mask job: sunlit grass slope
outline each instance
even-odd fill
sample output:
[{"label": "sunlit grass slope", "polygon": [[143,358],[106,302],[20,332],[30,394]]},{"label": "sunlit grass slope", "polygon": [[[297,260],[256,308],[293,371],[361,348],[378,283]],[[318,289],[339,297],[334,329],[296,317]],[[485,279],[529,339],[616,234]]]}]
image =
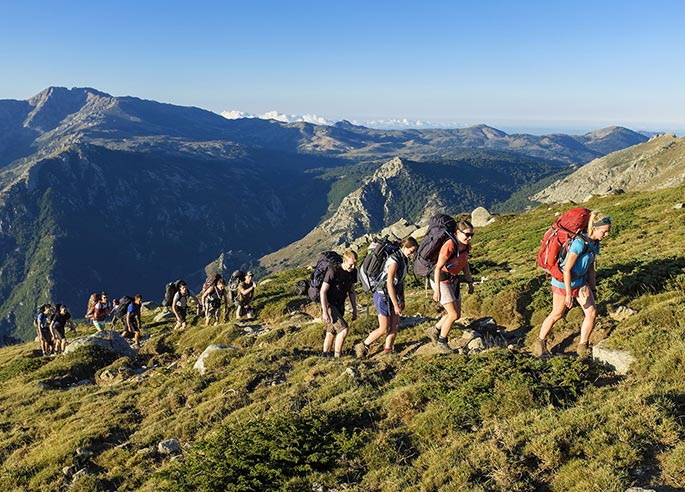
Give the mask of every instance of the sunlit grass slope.
[{"label": "sunlit grass slope", "polygon": [[[136,360],[117,359],[95,348],[52,359],[38,358],[35,343],[2,348],[0,361],[0,490],[23,490],[183,490],[530,491],[625,491],[630,485],[681,491],[685,486],[685,211],[673,206],[685,201],[685,188],[620,195],[593,200],[588,205],[614,217],[612,236],[603,242],[598,264],[600,320],[591,341],[630,351],[635,358],[630,374],[621,378],[599,364],[566,355],[539,361],[528,352],[540,323],[552,305],[547,280],[533,265],[540,237],[563,206],[541,208],[519,215],[499,216],[496,222],[476,231],[472,253],[477,292],[464,298],[465,319],[492,317],[509,335],[510,347],[463,355],[438,356],[432,352],[422,331],[432,320],[401,329],[395,358],[376,353],[362,361],[348,355],[337,361],[318,356],[323,332],[316,308],[292,292],[296,281],[309,275],[305,269],[289,270],[261,281],[257,298],[257,321],[206,327],[196,324],[184,333],[170,331],[170,323],[146,323],[147,338]],[[558,352],[572,354],[583,315],[576,307],[554,328],[552,343]],[[440,311],[427,297],[421,282],[410,279],[406,316],[435,317]],[[375,326],[375,316],[363,306],[346,344],[349,350]],[[192,368],[200,353],[212,342],[235,347],[211,354],[204,377]],[[170,437],[181,441],[182,454],[172,457],[157,453],[157,443]],[[622,322],[607,315],[623,304],[637,313]],[[61,470],[86,469],[74,479]],[[92,378],[99,384],[68,385]],[[451,335],[457,339],[467,319]],[[367,305],[370,297],[359,293],[361,303]]]}]

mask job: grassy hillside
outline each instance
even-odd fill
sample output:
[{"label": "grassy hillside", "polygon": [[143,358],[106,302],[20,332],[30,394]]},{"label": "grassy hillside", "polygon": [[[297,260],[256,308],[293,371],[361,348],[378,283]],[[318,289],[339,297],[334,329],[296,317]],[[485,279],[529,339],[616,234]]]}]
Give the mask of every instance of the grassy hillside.
[{"label": "grassy hillside", "polygon": [[[541,361],[529,355],[529,347],[551,305],[549,287],[532,263],[542,234],[562,207],[540,207],[524,214],[500,216],[495,223],[476,231],[471,259],[478,282],[475,294],[464,298],[465,317],[451,335],[454,343],[471,321],[493,316],[499,329],[490,328],[492,339],[507,338],[509,346],[461,355],[437,356],[422,331],[432,320],[405,321],[397,340],[398,356],[383,356],[375,346],[369,359],[360,361],[348,355],[337,361],[318,357],[323,332],[316,308],[292,293],[295,282],[308,274],[304,269],[285,271],[261,281],[256,300],[258,319],[248,324],[229,323],[213,327],[194,326],[185,333],[171,332],[169,323],[146,323],[144,346],[135,360],[115,360],[98,350],[84,350],[54,359],[38,358],[35,343],[0,348],[0,490],[168,490],[339,490],[624,491],[632,485],[668,491],[685,489],[685,320],[683,302],[685,295],[684,211],[673,207],[684,199],[685,187],[644,194],[628,194],[593,200],[588,205],[614,216],[614,226],[598,260],[600,320],[591,340],[630,350],[636,359],[629,374],[621,378],[599,364],[564,355]],[[582,313],[576,307],[554,328],[552,343],[557,351],[569,351],[577,340]],[[439,310],[412,278],[406,315],[436,316]],[[376,323],[372,307],[354,322],[346,346],[350,350]],[[210,355],[207,374],[201,377],[192,367],[200,353],[212,342],[236,347]],[[183,451],[173,458],[156,452],[158,442],[172,438],[179,439]],[[637,312],[625,321],[615,321],[607,314],[621,304]],[[86,469],[75,478],[65,476],[62,468]],[[68,385],[93,378],[98,384]]]}]

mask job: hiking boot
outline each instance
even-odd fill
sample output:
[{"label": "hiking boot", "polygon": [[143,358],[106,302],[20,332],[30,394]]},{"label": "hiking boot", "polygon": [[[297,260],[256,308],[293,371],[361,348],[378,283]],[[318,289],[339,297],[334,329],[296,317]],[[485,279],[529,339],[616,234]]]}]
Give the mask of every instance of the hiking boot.
[{"label": "hiking boot", "polygon": [[453,351],[449,346],[447,342],[436,342],[437,352],[443,354],[451,354],[454,352]]},{"label": "hiking boot", "polygon": [[552,355],[548,348],[546,343],[546,339],[535,338],[536,340],[533,349],[533,355],[537,357],[550,356]]},{"label": "hiking boot", "polygon": [[591,356],[591,351],[589,346],[589,342],[580,342],[582,343],[578,343],[576,351],[578,356],[582,358]]},{"label": "hiking boot", "polygon": [[439,336],[440,336],[440,332],[437,326],[433,326],[431,327],[427,327],[423,330],[430,339],[433,344],[433,345],[437,345]]},{"label": "hiking boot", "polygon": [[363,342],[359,342],[361,343],[356,344],[354,348],[355,354],[357,358],[361,359],[366,357],[368,353],[369,349],[369,348],[365,346]]}]

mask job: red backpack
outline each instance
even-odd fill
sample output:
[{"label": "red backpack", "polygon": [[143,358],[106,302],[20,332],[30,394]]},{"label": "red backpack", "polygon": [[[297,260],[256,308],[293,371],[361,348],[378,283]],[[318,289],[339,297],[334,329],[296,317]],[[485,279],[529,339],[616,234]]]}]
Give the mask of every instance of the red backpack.
[{"label": "red backpack", "polygon": [[86,312],[85,317],[90,319],[94,318],[94,314],[95,306],[100,300],[100,294],[98,293],[93,293],[89,298]]},{"label": "red backpack", "polygon": [[579,207],[571,209],[560,216],[543,236],[536,261],[537,265],[557,280],[563,282],[563,273],[559,267],[560,259],[564,258],[567,251],[571,243],[576,237],[580,233],[586,230],[588,226],[591,212],[589,209]]}]

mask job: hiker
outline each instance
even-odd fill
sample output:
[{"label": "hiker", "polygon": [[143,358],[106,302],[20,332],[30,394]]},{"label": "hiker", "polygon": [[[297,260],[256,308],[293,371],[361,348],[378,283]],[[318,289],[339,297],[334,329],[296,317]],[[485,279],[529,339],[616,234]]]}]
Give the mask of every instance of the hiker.
[{"label": "hiker", "polygon": [[389,255],[383,267],[383,272],[381,278],[373,295],[374,303],[378,316],[379,326],[367,336],[365,340],[355,346],[355,353],[358,358],[364,358],[368,353],[370,345],[382,336],[386,336],[385,340],[384,353],[389,354],[393,353],[395,339],[399,329],[400,316],[405,307],[404,296],[404,280],[408,273],[410,260],[418,248],[418,243],[415,238],[409,237],[401,241],[399,251],[394,254]]},{"label": "hiker", "polygon": [[207,288],[203,293],[201,299],[206,315],[205,322],[205,326],[208,326],[213,319],[215,325],[219,324],[220,310],[223,303],[228,311],[227,290],[225,287],[225,282],[223,278],[219,278],[216,282],[216,284]]},{"label": "hiker", "polygon": [[75,331],[75,326],[70,313],[68,310],[67,306],[58,304],[56,307],[56,311],[50,323],[50,330],[54,343],[54,353],[63,353],[66,347],[67,342],[65,334],[65,328],[68,324],[73,331]]},{"label": "hiker", "polygon": [[251,303],[255,295],[256,284],[254,281],[252,272],[248,271],[245,275],[244,280],[238,284],[236,299],[236,319],[240,319],[243,315],[250,319],[254,317],[254,310]]},{"label": "hiker", "polygon": [[326,271],[320,290],[320,302],[322,310],[322,318],[327,327],[323,347],[323,357],[330,357],[330,351],[334,341],[334,357],[340,357],[345,339],[348,333],[348,325],[344,318],[345,301],[348,296],[352,307],[352,322],[357,318],[357,308],[355,286],[357,279],[357,272],[356,268],[357,256],[355,252],[348,250],[342,255],[342,263],[338,266],[330,268]]},{"label": "hiker", "polygon": [[468,287],[468,294],[474,293],[473,281],[468,261],[468,257],[474,232],[473,226],[470,222],[463,220],[458,222],[454,236],[447,239],[441,246],[430,283],[434,293],[433,299],[441,304],[446,311],[435,326],[427,328],[426,332],[440,353],[453,353],[448,344],[448,335],[454,322],[461,317],[461,304],[460,283],[457,275],[463,271]]},{"label": "hiker", "polygon": [[43,356],[48,356],[52,352],[53,338],[50,329],[50,323],[49,319],[51,306],[47,304],[42,306],[36,320],[37,334],[40,343]]},{"label": "hiker", "polygon": [[556,322],[563,317],[567,309],[571,308],[575,298],[584,312],[584,319],[581,326],[580,339],[575,352],[580,356],[587,355],[589,348],[589,338],[594,326],[597,312],[595,304],[597,298],[595,269],[594,265],[596,257],[600,251],[600,240],[608,236],[611,228],[611,217],[597,211],[592,211],[590,217],[586,235],[581,233],[574,239],[569,248],[565,258],[559,266],[563,273],[563,282],[553,278],[550,283],[553,296],[553,304],[552,311],[543,322],[533,350],[534,356],[548,356],[552,354],[547,346],[547,336]]},{"label": "hiker", "polygon": [[97,303],[94,305],[92,321],[97,330],[98,331],[104,331],[106,322],[106,318],[111,314],[111,308],[108,299],[108,295],[106,292],[102,292]]},{"label": "hiker", "polygon": [[172,301],[172,310],[176,318],[176,325],[174,326],[174,330],[185,330],[187,326],[186,318],[187,314],[187,306],[188,298],[194,299],[197,305],[197,313],[199,316],[201,309],[200,302],[194,294],[189,290],[186,282],[181,280],[178,284],[178,290],[175,294]]},{"label": "hiker", "polygon": [[124,322],[125,331],[121,333],[124,338],[134,338],[134,345],[137,349],[140,345],[140,336],[142,325],[141,309],[142,301],[142,295],[137,293],[129,304],[125,315]]}]

